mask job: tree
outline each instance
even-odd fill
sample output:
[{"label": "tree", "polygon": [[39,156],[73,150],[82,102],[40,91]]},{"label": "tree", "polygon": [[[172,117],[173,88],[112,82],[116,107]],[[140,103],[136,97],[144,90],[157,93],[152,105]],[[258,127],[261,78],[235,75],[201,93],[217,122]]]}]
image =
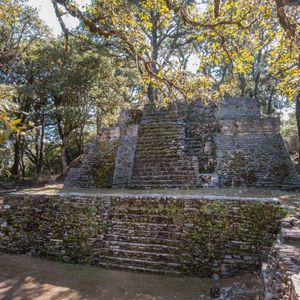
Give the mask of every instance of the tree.
[{"label": "tree", "polygon": [[[95,111],[104,111],[108,116],[122,105],[123,97],[117,93],[121,90],[120,84],[117,80],[121,77],[116,74],[122,68],[117,68],[114,64],[114,59],[107,56],[97,49],[97,51],[89,46],[86,48],[86,41],[82,42],[81,38],[70,38],[70,43],[68,53],[66,51],[62,40],[53,40],[44,46],[38,49],[35,55],[38,57],[39,68],[44,75],[40,80],[36,88],[39,92],[43,91],[47,97],[51,107],[50,114],[51,118],[57,126],[57,131],[60,137],[62,145],[61,157],[64,175],[67,171],[67,168],[72,160],[83,152],[84,140],[84,128],[89,125],[91,119]],[[77,140],[78,149],[73,156],[70,149],[70,139]],[[76,132],[76,138],[74,138],[74,132]]]},{"label": "tree", "polygon": [[[86,27],[96,36],[100,36],[109,40],[114,40],[121,44],[123,49],[135,60],[137,68],[142,75],[143,81],[148,93],[149,102],[153,102],[158,96],[158,89],[166,102],[169,99],[182,97],[186,98],[197,92],[204,91],[207,95],[210,94],[209,85],[206,78],[196,77],[186,71],[184,60],[182,60],[182,49],[186,50],[189,43],[195,41],[195,35],[191,35],[193,29],[187,29],[179,18],[169,9],[164,1],[129,1],[121,0],[110,2],[112,1],[97,0],[92,2],[92,5],[81,9],[75,1],[63,0],[52,0],[55,5],[59,4],[69,13],[73,16],[79,18]],[[195,1],[184,1],[186,5]]]},{"label": "tree", "polygon": [[[10,116],[7,117],[7,110],[2,109],[1,118],[1,122],[6,129],[5,134],[6,140],[9,135],[15,132],[14,159],[14,163],[12,169],[12,174],[17,176],[20,162],[20,139],[21,141],[20,131],[26,124],[26,111],[30,109],[31,102],[30,99],[18,94],[18,86],[24,84],[24,79],[17,74],[16,70],[22,65],[24,56],[29,53],[33,44],[44,37],[47,33],[47,29],[37,15],[36,11],[26,5],[26,1],[4,0],[0,4],[0,11],[1,15],[0,24],[0,83],[7,85],[13,85],[16,91],[15,95],[10,100],[11,105],[13,106],[14,110],[9,109]],[[10,123],[7,118],[11,120],[13,126],[17,126],[16,130],[12,130]],[[25,81],[30,80],[28,77]],[[18,106],[18,111],[15,110]]]},{"label": "tree", "polygon": [[13,104],[12,100],[14,93],[13,87],[5,85],[0,85],[0,145],[4,144],[5,141],[9,138],[11,134],[16,133],[20,133],[21,131],[24,127],[20,124],[22,120],[14,118],[14,112],[15,114],[18,110],[18,106],[14,103]]},{"label": "tree", "polygon": [[[266,29],[272,36],[273,32],[272,27],[277,16],[278,23],[290,37],[295,36],[297,29],[296,22],[291,22],[289,17],[285,11],[285,7],[299,6],[299,1],[293,0],[264,1],[252,0],[205,1],[200,13],[195,4],[189,2],[168,0],[154,1],[139,1],[140,10],[132,6],[132,2],[119,0],[114,2],[102,0],[94,1],[92,6],[81,10],[74,0],[53,0],[53,2],[60,4],[72,15],[79,18],[91,32],[107,38],[117,37],[136,59],[139,67],[144,67],[143,72],[147,74],[146,78],[154,85],[158,85],[161,79],[166,85],[181,89],[176,80],[169,81],[172,76],[168,74],[168,70],[157,75],[153,72],[156,64],[144,55],[149,48],[145,36],[139,28],[154,28],[151,19],[153,9],[158,11],[164,21],[159,25],[163,28],[179,15],[182,23],[197,30],[196,37],[199,40],[213,41],[213,47],[222,54],[217,58],[217,62],[224,61],[233,65],[235,72],[239,73],[249,69],[253,60],[252,49],[247,48],[247,45],[241,46],[238,40],[245,35],[252,34],[257,30]],[[255,44],[250,43],[257,48],[261,45],[259,38]],[[172,69],[173,79],[179,79],[175,75],[176,71]],[[205,87],[210,88],[206,83]]]}]

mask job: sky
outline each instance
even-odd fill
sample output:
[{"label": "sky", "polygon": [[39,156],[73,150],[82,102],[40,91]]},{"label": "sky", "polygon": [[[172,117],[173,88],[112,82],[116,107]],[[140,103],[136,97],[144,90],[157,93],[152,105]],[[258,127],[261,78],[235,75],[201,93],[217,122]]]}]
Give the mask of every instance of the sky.
[{"label": "sky", "polygon": [[[51,0],[28,0],[29,5],[38,9],[40,18],[52,29],[54,35],[58,35],[62,33],[61,28],[59,23],[56,17],[53,6],[52,5]],[[64,19],[66,26],[70,29],[76,27],[79,23],[77,19],[70,16],[66,17],[64,17]],[[194,72],[196,72],[198,68],[198,61],[196,55],[194,55],[190,60],[188,64],[188,70]],[[78,0],[77,3],[81,5],[83,5],[89,2],[89,0]]]},{"label": "sky", "polygon": [[[55,14],[54,9],[52,5],[51,0],[28,0],[29,5],[38,9],[40,18],[52,29],[54,34],[58,36],[61,32],[61,29],[58,21]],[[69,16],[70,17],[64,17],[65,22],[68,28],[72,28],[76,27],[79,23],[77,19]],[[84,0],[81,0],[77,2],[83,4],[88,2]]]}]

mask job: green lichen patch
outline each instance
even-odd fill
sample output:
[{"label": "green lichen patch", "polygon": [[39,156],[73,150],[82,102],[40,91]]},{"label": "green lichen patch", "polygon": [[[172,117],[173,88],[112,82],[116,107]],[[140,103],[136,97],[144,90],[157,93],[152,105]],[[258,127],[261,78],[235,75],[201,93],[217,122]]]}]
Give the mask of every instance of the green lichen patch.
[{"label": "green lichen patch", "polygon": [[108,188],[112,187],[115,164],[116,157],[119,145],[119,141],[118,140],[114,140],[112,141],[102,141],[99,146],[99,155],[100,157],[96,166],[94,166],[93,171],[93,177],[95,177],[95,186],[98,188]]},{"label": "green lichen patch", "polygon": [[209,276],[215,273],[225,273],[235,268],[239,269],[244,268],[248,270],[259,266],[262,258],[265,254],[263,248],[270,247],[276,236],[279,227],[279,220],[283,217],[284,212],[280,207],[261,202],[237,203],[225,203],[217,202],[215,203],[199,203],[185,218],[189,219],[192,226],[186,229],[183,239],[183,252],[185,253],[181,262],[183,271],[198,276]]},{"label": "green lichen patch", "polygon": [[34,198],[29,196],[25,196],[17,201],[9,201],[10,207],[3,212],[2,218],[6,220],[7,226],[1,230],[4,235],[2,238],[6,245],[6,252],[23,253],[30,252],[35,255],[71,262],[90,262],[92,258],[94,249],[98,247],[99,238],[104,231],[103,221],[102,223],[103,208],[100,201],[99,203],[82,202],[77,199],[63,199],[58,196]]}]

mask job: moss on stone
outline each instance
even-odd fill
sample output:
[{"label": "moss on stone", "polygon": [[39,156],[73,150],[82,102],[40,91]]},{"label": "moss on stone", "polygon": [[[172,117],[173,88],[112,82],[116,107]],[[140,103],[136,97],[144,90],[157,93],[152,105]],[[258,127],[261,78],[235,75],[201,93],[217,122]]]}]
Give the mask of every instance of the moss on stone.
[{"label": "moss on stone", "polygon": [[94,171],[95,183],[97,188],[108,188],[112,187],[114,171],[115,167],[115,162],[119,144],[119,140],[115,140],[113,141],[102,141],[99,146],[99,154],[101,157],[99,161],[99,163],[95,168],[94,166]]}]

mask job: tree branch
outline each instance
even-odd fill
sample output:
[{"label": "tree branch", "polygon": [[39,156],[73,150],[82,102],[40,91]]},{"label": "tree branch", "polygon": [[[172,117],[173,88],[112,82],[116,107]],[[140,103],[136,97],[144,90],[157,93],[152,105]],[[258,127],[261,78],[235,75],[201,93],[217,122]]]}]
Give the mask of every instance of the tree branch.
[{"label": "tree branch", "polygon": [[286,33],[289,38],[295,37],[296,33],[296,25],[292,23],[291,22],[290,18],[287,15],[285,11],[285,6],[295,6],[300,5],[300,0],[275,0],[276,5],[277,15],[279,22],[281,26]]},{"label": "tree branch", "polygon": [[68,52],[69,48],[69,37],[70,33],[64,22],[62,18],[62,15],[59,9],[56,1],[52,0],[52,2],[55,12],[57,18],[60,24],[60,25],[65,37],[65,52]]}]

